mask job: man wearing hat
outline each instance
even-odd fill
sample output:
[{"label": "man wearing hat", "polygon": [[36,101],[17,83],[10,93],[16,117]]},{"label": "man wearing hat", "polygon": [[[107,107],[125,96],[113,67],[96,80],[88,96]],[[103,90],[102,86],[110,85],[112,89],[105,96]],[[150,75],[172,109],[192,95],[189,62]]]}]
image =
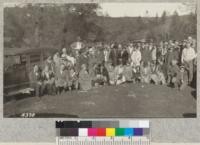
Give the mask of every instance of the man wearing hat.
[{"label": "man wearing hat", "polygon": [[184,66],[186,69],[188,73],[189,81],[188,83],[190,84],[192,82],[193,78],[193,67],[194,63],[193,65],[195,59],[197,55],[194,49],[194,48],[191,47],[192,44],[188,42],[186,48],[183,49],[182,54],[181,61]]}]

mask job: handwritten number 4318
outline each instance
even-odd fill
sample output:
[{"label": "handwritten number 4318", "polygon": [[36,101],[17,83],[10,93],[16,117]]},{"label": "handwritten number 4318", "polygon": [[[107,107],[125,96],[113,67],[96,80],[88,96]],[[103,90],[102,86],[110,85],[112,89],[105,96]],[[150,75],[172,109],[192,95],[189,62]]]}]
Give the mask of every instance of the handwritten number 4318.
[{"label": "handwritten number 4318", "polygon": [[20,116],[20,117],[25,118],[34,118],[35,117],[35,113],[22,113]]}]

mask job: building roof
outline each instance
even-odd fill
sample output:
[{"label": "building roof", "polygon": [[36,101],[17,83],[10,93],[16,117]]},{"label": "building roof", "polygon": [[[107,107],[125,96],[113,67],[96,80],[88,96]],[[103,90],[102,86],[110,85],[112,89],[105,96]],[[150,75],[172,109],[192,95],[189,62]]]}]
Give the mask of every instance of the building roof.
[{"label": "building roof", "polygon": [[38,48],[34,49],[30,48],[4,48],[4,56],[12,56],[19,55],[28,54],[35,53],[39,53],[43,51],[48,53],[52,53],[58,51],[58,49],[52,48]]}]

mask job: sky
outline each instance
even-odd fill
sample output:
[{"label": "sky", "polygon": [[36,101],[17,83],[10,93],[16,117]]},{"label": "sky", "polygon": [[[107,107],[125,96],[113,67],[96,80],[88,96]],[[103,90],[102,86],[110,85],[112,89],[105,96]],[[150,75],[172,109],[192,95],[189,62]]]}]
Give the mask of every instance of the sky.
[{"label": "sky", "polygon": [[[188,14],[192,11],[193,12],[195,11],[193,7],[193,9],[190,8],[189,10],[187,6],[180,2],[142,2],[144,3],[138,2],[132,2],[120,3],[115,2],[115,3],[110,2],[100,3],[99,4],[101,8],[97,11],[99,15],[106,15],[106,14],[111,17],[139,17],[137,16],[146,17],[154,17],[157,15],[160,17],[162,15],[163,11],[167,11],[167,15],[171,15],[175,12],[173,11],[177,11],[179,15],[183,15]],[[7,7],[14,7],[17,5],[14,3],[4,3],[4,6]],[[21,4],[17,6],[24,6]]]},{"label": "sky", "polygon": [[107,14],[112,17],[122,17],[126,16],[131,17],[136,17],[140,16],[142,17],[144,16],[155,17],[156,15],[161,16],[164,10],[165,11],[166,11],[168,15],[171,15],[175,12],[173,11],[177,11],[179,15],[182,15],[190,13],[191,11],[187,9],[187,8],[184,4],[180,3],[170,2],[172,3],[165,3],[163,2],[157,3],[153,2],[155,3],[101,3],[100,5],[102,9],[101,10],[101,11],[104,15]]}]

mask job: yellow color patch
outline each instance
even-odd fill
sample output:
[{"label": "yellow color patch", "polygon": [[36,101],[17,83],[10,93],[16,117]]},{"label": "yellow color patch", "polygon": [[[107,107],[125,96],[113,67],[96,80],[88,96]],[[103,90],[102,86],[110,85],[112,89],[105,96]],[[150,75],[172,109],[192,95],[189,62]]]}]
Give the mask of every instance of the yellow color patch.
[{"label": "yellow color patch", "polygon": [[115,128],[106,128],[106,136],[115,136]]}]

